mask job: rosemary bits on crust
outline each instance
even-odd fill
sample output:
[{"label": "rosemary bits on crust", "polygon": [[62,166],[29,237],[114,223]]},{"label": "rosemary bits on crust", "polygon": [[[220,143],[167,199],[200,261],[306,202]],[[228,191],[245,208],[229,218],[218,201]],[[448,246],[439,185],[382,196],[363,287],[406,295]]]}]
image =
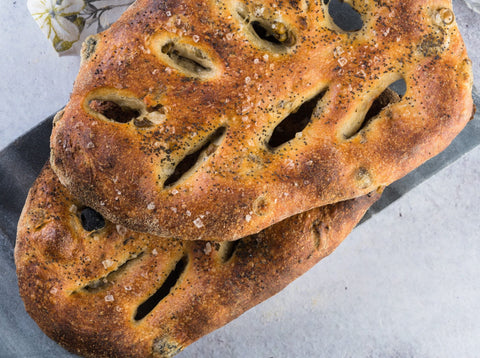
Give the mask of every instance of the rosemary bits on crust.
[{"label": "rosemary bits on crust", "polygon": [[188,241],[177,241],[134,232],[106,220],[71,196],[47,165],[30,191],[19,224],[15,256],[20,292],[28,312],[46,334],[70,351],[88,357],[170,357],[204,335],[224,325],[250,308],[278,292],[324,257],[331,253],[353,228],[368,208],[380,195],[379,191],[366,196],[316,209],[291,217],[256,234],[234,242]]},{"label": "rosemary bits on crust", "polygon": [[[471,117],[473,110],[471,65],[454,19],[450,1],[386,0],[348,1],[360,17],[359,28],[343,29],[330,14],[328,1],[169,1],[137,0],[110,29],[89,39],[84,48],[82,64],[69,104],[56,118],[51,141],[51,164],[62,183],[81,201],[111,221],[132,229],[161,236],[189,240],[235,240],[258,232],[281,220],[316,207],[362,195],[398,179],[445,148]],[[405,90],[395,93],[394,83],[402,82]]]}]

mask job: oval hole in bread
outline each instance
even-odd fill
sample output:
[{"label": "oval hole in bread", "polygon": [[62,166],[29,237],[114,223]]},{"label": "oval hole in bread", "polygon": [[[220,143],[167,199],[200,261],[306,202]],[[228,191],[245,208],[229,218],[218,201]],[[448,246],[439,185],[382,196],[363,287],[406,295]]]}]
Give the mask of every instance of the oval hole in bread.
[{"label": "oval hole in bread", "polygon": [[[399,102],[406,89],[405,81],[401,79],[394,82],[376,97],[371,104],[366,114],[362,120],[355,123],[349,125],[347,129],[345,127],[343,135],[345,139],[349,139],[356,135],[370,124],[374,118],[378,116],[382,110],[388,106],[393,103]],[[391,89],[394,88],[395,90]]]},{"label": "oval hole in bread", "polygon": [[233,241],[228,241],[222,242],[220,248],[219,253],[222,263],[225,263],[229,261],[233,256],[239,244],[242,240],[240,238],[239,240]]},{"label": "oval hole in bread", "polygon": [[94,231],[99,230],[105,227],[105,220],[101,214],[89,207],[85,207],[84,209],[80,211],[80,220],[83,228],[87,231]]},{"label": "oval hole in bread", "polygon": [[[278,51],[282,52],[295,45],[296,41],[296,37],[290,26],[284,22],[277,19],[260,17],[250,12],[250,10],[245,6],[238,3],[236,11],[239,17],[246,25],[247,32],[251,33],[261,46],[274,51]],[[262,13],[266,13],[265,9],[262,7]]]},{"label": "oval hole in bread", "polygon": [[102,115],[108,119],[116,122],[123,123],[127,123],[136,118],[140,115],[140,111],[136,109],[122,103],[117,103],[117,101],[110,100],[104,99],[91,99],[88,104],[91,110]]},{"label": "oval hole in bread", "polygon": [[173,287],[178,283],[188,263],[188,257],[189,256],[185,255],[176,263],[175,267],[169,274],[160,288],[156,290],[157,291],[141,304],[139,306],[136,311],[134,318],[137,321],[141,320],[149,314],[158,304],[158,303],[168,295]]},{"label": "oval hole in bread", "polygon": [[203,51],[187,44],[175,43],[174,41],[170,41],[161,46],[161,52],[170,58],[172,62],[176,64],[176,66],[190,73],[198,75],[202,75],[212,71],[211,62]]},{"label": "oval hole in bread", "polygon": [[392,83],[388,88],[393,91],[397,93],[400,98],[402,98],[405,94],[407,89],[405,80],[402,78]]},{"label": "oval hole in bread", "polygon": [[254,33],[262,40],[270,43],[275,46],[284,46],[289,47],[295,45],[295,37],[292,31],[288,30],[287,26],[283,23],[278,21],[270,22],[263,20],[256,20],[251,22],[251,27]]},{"label": "oval hole in bread", "polygon": [[326,90],[323,90],[316,95],[303,103],[295,109],[284,119],[277,125],[273,131],[271,136],[268,141],[268,146],[273,149],[295,138],[296,134],[302,131],[308,124],[311,120],[312,115],[318,102],[325,94]]},{"label": "oval hole in bread", "polygon": [[351,32],[355,31],[359,31],[363,26],[363,21],[359,12],[346,2],[338,0],[324,0],[324,4],[328,7],[328,12],[334,24],[339,28],[344,31]]},{"label": "oval hole in bread", "polygon": [[164,188],[173,186],[176,183],[189,172],[193,172],[199,164],[203,162],[215,152],[224,136],[227,127],[219,127],[214,133],[209,136],[205,142],[201,143],[199,147],[185,156],[176,166],[172,174],[164,181]]},{"label": "oval hole in bread", "polygon": [[88,291],[86,292],[94,293],[106,288],[108,284],[115,281],[119,275],[126,271],[130,267],[134,261],[138,260],[143,255],[143,251],[138,254],[133,255],[115,269],[104,276],[88,283],[88,284],[83,287],[83,290]]}]

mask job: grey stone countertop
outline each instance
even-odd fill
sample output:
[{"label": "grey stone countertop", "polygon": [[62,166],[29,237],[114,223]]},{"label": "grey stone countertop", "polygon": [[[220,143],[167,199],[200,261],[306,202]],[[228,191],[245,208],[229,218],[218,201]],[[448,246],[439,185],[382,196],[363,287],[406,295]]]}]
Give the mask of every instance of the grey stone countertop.
[{"label": "grey stone countertop", "polygon": [[[480,147],[477,147],[451,165],[417,187],[357,228],[336,251],[279,294],[249,311],[233,322],[202,339],[181,353],[178,357],[404,357],[480,357],[480,190]],[[0,5],[0,98],[0,149],[62,107],[67,102],[79,64],[79,57],[58,57],[27,11],[25,1],[1,0]],[[454,0],[456,18],[473,62],[477,89],[480,82],[480,15],[469,10],[461,0]]]}]

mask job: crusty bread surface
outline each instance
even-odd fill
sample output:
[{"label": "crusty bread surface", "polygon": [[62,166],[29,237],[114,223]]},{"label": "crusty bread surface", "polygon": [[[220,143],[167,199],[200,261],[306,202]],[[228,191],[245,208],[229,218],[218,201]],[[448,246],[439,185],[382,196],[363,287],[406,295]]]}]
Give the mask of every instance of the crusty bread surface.
[{"label": "crusty bread surface", "polygon": [[[68,105],[56,118],[51,141],[51,165],[63,184],[83,203],[102,213],[108,219],[132,229],[161,236],[192,240],[235,240],[257,232],[295,214],[320,206],[366,194],[401,177],[445,148],[471,118],[473,109],[471,64],[455,21],[449,0],[353,0],[349,2],[364,22],[360,29],[345,31],[329,14],[327,1],[239,1],[137,0],[110,29],[87,40],[84,47],[82,65]],[[404,80],[406,91],[396,98],[382,95],[397,80]]]},{"label": "crusty bread surface", "polygon": [[31,189],[19,222],[15,257],[20,292],[27,311],[45,333],[70,351],[88,357],[171,357],[196,340],[232,320],[248,309],[278,292],[324,257],[332,252],[356,224],[370,205],[381,195],[378,191],[366,196],[312,210],[289,218],[256,234],[234,242],[178,241],[133,232],[107,221],[96,220],[94,228],[83,218],[86,208],[70,195],[47,165]]}]

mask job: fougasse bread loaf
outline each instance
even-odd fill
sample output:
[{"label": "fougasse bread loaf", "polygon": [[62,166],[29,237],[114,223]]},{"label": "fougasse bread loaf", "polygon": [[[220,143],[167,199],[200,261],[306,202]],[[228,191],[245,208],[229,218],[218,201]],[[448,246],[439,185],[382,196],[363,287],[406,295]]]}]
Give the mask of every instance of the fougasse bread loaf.
[{"label": "fougasse bread loaf", "polygon": [[[329,0],[247,1],[138,0],[110,29],[87,40],[84,47],[82,65],[68,105],[56,118],[51,141],[51,163],[60,180],[82,202],[98,211],[108,219],[132,229],[161,236],[192,240],[234,240],[257,232],[285,218],[316,207],[366,194],[401,177],[445,148],[473,115],[471,66],[449,0],[352,0],[348,2],[361,18],[359,28],[345,29],[329,14]],[[397,94],[389,88],[399,80],[406,89]]]},{"label": "fougasse bread loaf", "polygon": [[72,352],[89,357],[171,357],[196,340],[232,320],[248,309],[275,294],[335,249],[360,219],[369,206],[381,195],[379,191],[351,200],[315,209],[289,218],[256,234],[234,242],[178,241],[133,232],[104,220],[99,214],[75,200],[60,183],[50,168],[46,166],[30,191],[19,222],[15,255],[20,293],[27,311],[47,335]]}]

